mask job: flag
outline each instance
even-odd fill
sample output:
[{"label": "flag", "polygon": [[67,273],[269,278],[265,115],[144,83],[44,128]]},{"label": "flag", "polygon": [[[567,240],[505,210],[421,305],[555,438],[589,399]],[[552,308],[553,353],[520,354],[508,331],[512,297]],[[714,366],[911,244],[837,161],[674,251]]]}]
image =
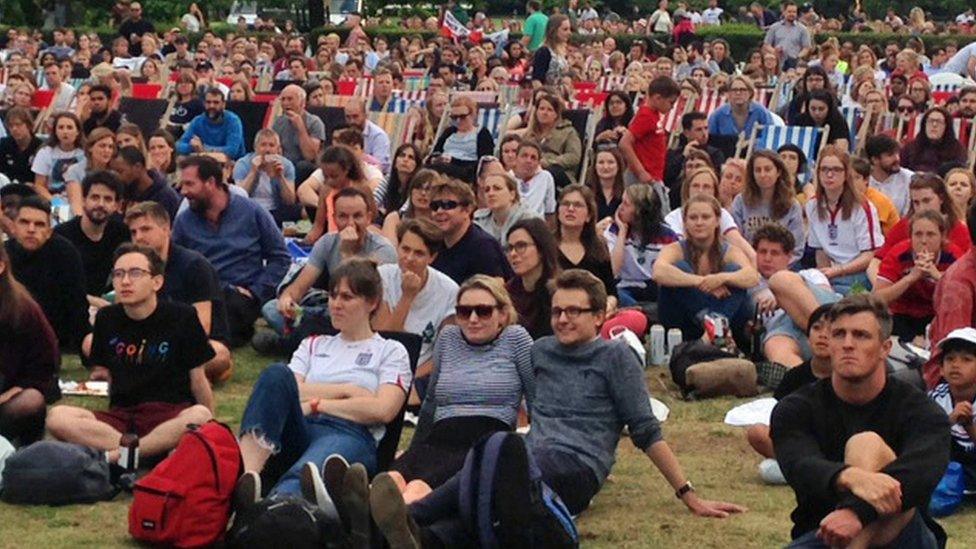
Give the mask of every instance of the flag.
[{"label": "flag", "polygon": [[500,51],[509,40],[509,34],[510,32],[508,28],[489,34],[484,37],[494,43],[496,51]]},{"label": "flag", "polygon": [[470,32],[454,15],[451,11],[445,11],[441,29],[441,35],[447,38],[450,38],[457,41],[468,36]]}]

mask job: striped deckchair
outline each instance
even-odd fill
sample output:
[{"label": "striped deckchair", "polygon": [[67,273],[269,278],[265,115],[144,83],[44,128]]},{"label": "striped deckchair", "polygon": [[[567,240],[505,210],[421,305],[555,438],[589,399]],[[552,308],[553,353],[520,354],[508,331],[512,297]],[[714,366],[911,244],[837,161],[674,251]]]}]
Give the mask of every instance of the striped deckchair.
[{"label": "striped deckchair", "polygon": [[695,112],[701,112],[708,116],[709,116],[716,110],[727,102],[727,98],[717,90],[704,90],[702,94],[699,96],[694,108]]},{"label": "striped deckchair", "polygon": [[606,92],[618,90],[624,90],[626,85],[627,77],[626,75],[605,75],[600,78],[596,86],[597,91],[602,91]]},{"label": "striped deckchair", "polygon": [[355,96],[368,98],[373,96],[373,81],[371,77],[361,77],[356,80],[356,87],[354,93]]},{"label": "striped deckchair", "polygon": [[829,134],[829,126],[820,127],[796,126],[763,126],[755,124],[749,142],[746,157],[750,155],[753,150],[777,150],[782,146],[789,143],[797,146],[805,153],[809,165],[814,165],[819,157],[819,152],[826,143],[823,137]]},{"label": "striped deckchair", "polygon": [[451,93],[451,100],[458,97],[467,97],[473,100],[480,105],[483,104],[496,104],[499,102],[498,97],[498,93],[493,91],[460,91]]},{"label": "striped deckchair", "polygon": [[428,78],[422,75],[418,77],[409,77],[404,74],[404,85],[403,83],[404,90],[413,92],[416,91],[421,91],[425,93],[429,82]]},{"label": "striped deckchair", "polygon": [[848,139],[851,149],[854,150],[858,136],[858,130],[864,114],[863,110],[861,108],[853,106],[840,107],[841,113],[849,127],[849,139]]},{"label": "striped deckchair", "polygon": [[421,102],[426,100],[427,90],[423,89],[406,89],[402,90],[393,90],[392,95],[394,97],[409,101],[419,101]]},{"label": "striped deckchair", "polygon": [[776,88],[772,87],[760,87],[756,89],[755,97],[755,101],[763,105],[764,107],[769,108],[772,99],[775,94]]},{"label": "striped deckchair", "polygon": [[500,89],[498,93],[498,102],[504,107],[517,103],[520,87],[516,84],[505,84]]},{"label": "striped deckchair", "polygon": [[413,128],[413,122],[417,118],[409,115],[406,111],[402,112],[391,112],[369,112],[369,119],[383,129],[385,133],[389,136],[391,149],[390,152],[391,158],[395,152],[404,141],[408,135],[412,134]]},{"label": "striped deckchair", "polygon": [[324,101],[325,106],[330,107],[343,107],[355,96],[351,95],[326,95]]}]

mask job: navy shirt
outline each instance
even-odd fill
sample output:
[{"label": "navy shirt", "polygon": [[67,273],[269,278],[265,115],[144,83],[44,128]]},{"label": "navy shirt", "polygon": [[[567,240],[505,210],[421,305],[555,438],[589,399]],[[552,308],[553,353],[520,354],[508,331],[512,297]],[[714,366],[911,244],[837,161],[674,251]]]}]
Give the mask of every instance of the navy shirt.
[{"label": "navy shirt", "polygon": [[446,274],[459,285],[475,274],[483,274],[495,277],[501,277],[506,280],[513,278],[514,274],[497,240],[484,230],[472,223],[466,233],[455,245],[440,252],[433,263],[432,267]]},{"label": "navy shirt", "polygon": [[197,252],[175,244],[171,244],[164,274],[164,284],[159,293],[160,300],[176,302],[192,305],[196,303],[207,301],[212,302],[210,338],[219,341],[227,341],[229,332],[226,308],[217,274],[206,258]]},{"label": "navy shirt", "polygon": [[169,185],[164,175],[155,170],[150,170],[148,175],[152,178],[153,183],[145,192],[140,194],[134,192],[129,198],[129,204],[150,201],[156,202],[163,206],[167,211],[171,220],[175,219],[180,204],[181,198],[179,194]]}]

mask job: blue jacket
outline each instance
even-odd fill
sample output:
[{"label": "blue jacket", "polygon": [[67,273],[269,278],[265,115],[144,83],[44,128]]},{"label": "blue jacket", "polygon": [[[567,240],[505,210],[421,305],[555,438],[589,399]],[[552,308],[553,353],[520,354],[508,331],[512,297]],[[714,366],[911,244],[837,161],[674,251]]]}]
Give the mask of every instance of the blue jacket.
[{"label": "blue jacket", "polygon": [[193,137],[199,137],[203,143],[205,151],[222,152],[227,154],[230,159],[236,160],[245,154],[243,127],[241,120],[235,113],[225,110],[220,123],[212,123],[205,113],[197,116],[192,120],[176,146],[176,152],[182,155],[190,154],[194,152],[190,144]]}]

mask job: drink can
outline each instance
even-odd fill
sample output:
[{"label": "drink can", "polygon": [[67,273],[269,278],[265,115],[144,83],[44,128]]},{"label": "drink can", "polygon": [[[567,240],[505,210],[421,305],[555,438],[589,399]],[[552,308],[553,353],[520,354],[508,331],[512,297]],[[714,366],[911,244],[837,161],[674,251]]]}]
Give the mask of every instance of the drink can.
[{"label": "drink can", "polygon": [[651,328],[650,333],[651,349],[651,364],[656,365],[661,365],[666,362],[665,329],[661,324],[654,324]]},{"label": "drink can", "polygon": [[671,357],[672,357],[677,346],[683,342],[683,335],[680,329],[676,328],[672,328],[667,331],[666,341],[667,339],[667,357],[669,363]]}]

